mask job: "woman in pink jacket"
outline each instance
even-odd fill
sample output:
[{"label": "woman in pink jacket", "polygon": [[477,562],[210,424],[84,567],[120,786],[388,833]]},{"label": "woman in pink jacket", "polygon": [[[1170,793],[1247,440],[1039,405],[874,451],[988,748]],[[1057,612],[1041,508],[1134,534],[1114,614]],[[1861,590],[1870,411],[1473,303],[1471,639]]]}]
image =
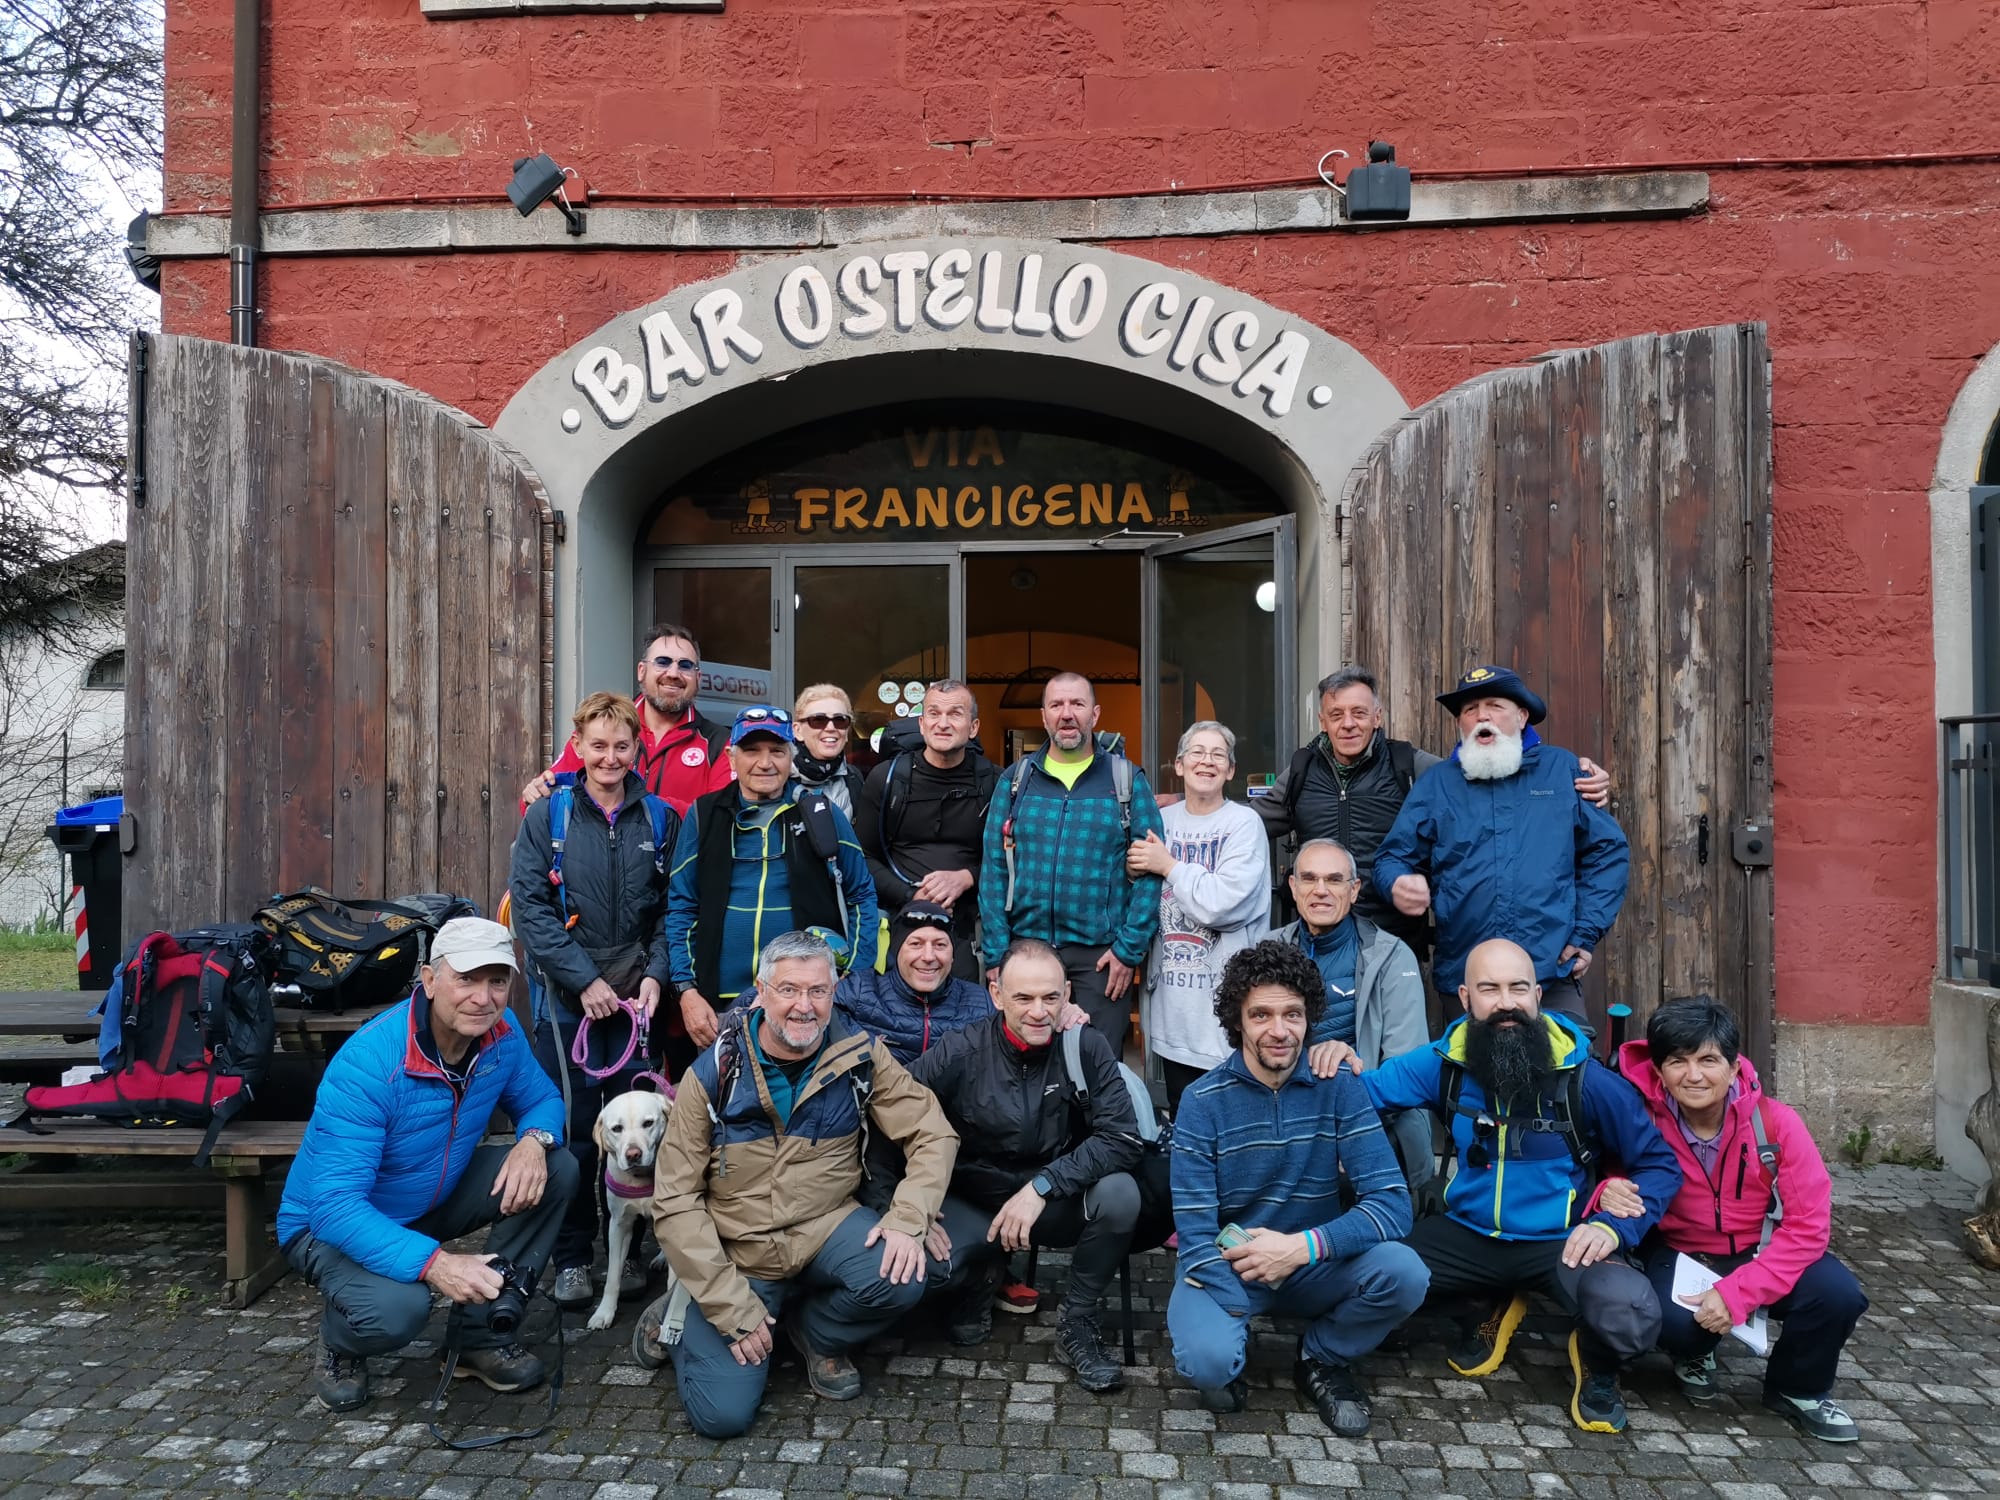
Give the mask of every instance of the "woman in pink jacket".
[{"label": "woman in pink jacket", "polygon": [[[1682,1169],[1683,1185],[1639,1250],[1664,1314],[1660,1345],[1675,1360],[1677,1377],[1688,1399],[1703,1404],[1715,1397],[1715,1350],[1722,1336],[1762,1307],[1785,1325],[1765,1369],[1763,1403],[1813,1437],[1834,1443],[1858,1440],[1856,1424],[1831,1397],[1839,1354],[1869,1303],[1851,1272],[1829,1252],[1831,1183],[1817,1147],[1796,1112],[1762,1092],[1754,1066],[1740,1055],[1740,1032],[1732,1013],[1708,996],[1671,1000],[1652,1013],[1644,1040],[1628,1042],[1619,1052],[1619,1071],[1640,1090]],[[1675,1262],[1682,1253],[1722,1274],[1712,1289],[1697,1298],[1674,1299]],[[1638,1202],[1622,1178],[1605,1182],[1603,1206],[1620,1215]],[[1765,1242],[1768,1213],[1780,1203],[1783,1211]],[[1767,1160],[1775,1152],[1775,1190]]]}]

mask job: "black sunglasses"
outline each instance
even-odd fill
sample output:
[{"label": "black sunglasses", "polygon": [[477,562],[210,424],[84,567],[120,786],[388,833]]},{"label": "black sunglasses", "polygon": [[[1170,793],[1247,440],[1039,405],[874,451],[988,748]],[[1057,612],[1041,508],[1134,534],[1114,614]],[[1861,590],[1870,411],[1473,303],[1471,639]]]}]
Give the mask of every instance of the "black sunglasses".
[{"label": "black sunglasses", "polygon": [[816,729],[824,729],[830,726],[839,727],[845,729],[851,726],[854,721],[850,714],[842,713],[816,713],[805,716],[801,722]]},{"label": "black sunglasses", "polygon": [[1467,1149],[1465,1157],[1467,1166],[1474,1170],[1484,1170],[1493,1163],[1493,1152],[1487,1143],[1495,1134],[1498,1126],[1493,1119],[1482,1113],[1473,1120],[1474,1141]]},{"label": "black sunglasses", "polygon": [[657,655],[650,658],[650,663],[657,668],[663,670],[676,668],[685,673],[697,671],[699,667],[699,661],[683,657],[677,658],[664,655]]}]

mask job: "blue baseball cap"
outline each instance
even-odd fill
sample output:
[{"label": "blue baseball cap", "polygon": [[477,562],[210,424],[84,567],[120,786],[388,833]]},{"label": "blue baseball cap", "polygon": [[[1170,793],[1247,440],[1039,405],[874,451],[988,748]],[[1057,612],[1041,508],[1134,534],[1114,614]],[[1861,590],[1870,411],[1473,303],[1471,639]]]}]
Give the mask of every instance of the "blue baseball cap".
[{"label": "blue baseball cap", "polygon": [[740,745],[749,735],[766,734],[787,743],[795,741],[790,714],[782,709],[767,705],[753,705],[739,711],[732,724],[729,739],[730,746]]},{"label": "blue baseball cap", "polygon": [[1438,696],[1436,701],[1455,716],[1466,703],[1489,697],[1505,698],[1517,703],[1527,712],[1529,724],[1539,724],[1546,717],[1546,704],[1509,668],[1483,664],[1473,668],[1461,678],[1455,688]]}]

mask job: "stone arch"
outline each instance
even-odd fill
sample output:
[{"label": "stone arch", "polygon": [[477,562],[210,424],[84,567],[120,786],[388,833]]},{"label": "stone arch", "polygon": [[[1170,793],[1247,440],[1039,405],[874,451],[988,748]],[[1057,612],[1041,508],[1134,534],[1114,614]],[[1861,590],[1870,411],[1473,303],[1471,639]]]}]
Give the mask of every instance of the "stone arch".
[{"label": "stone arch", "polygon": [[1936,716],[1945,717],[1971,713],[1973,702],[1971,563],[1968,493],[1979,482],[2000,440],[2000,345],[1995,345],[1976,365],[1955,398],[1945,422],[1929,494]]},{"label": "stone arch", "polygon": [[664,485],[720,455],[806,421],[922,396],[1025,396],[1135,421],[1205,442],[1265,479],[1299,515],[1299,635],[1306,670],[1339,650],[1339,539],[1334,517],[1345,475],[1374,437],[1408,408],[1390,380],[1349,344],[1291,314],[1177,268],[1086,245],[1004,239],[955,238],[849,246],[749,263],[617,317],[541,368],[510,401],[494,428],[539,474],[569,530],[555,569],[555,704],[570,703],[584,687],[626,682],[632,663],[632,549],[639,528]]}]

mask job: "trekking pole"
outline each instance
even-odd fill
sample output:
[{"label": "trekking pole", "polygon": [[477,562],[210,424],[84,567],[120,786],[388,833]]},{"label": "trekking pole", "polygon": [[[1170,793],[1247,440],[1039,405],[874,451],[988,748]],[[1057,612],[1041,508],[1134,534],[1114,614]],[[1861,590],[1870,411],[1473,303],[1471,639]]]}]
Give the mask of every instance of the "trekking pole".
[{"label": "trekking pole", "polygon": [[1615,1060],[1626,1041],[1632,1010],[1631,1006],[1621,1003],[1614,1003],[1607,1007],[1607,1017],[1610,1023],[1609,1061],[1615,1066]]}]

